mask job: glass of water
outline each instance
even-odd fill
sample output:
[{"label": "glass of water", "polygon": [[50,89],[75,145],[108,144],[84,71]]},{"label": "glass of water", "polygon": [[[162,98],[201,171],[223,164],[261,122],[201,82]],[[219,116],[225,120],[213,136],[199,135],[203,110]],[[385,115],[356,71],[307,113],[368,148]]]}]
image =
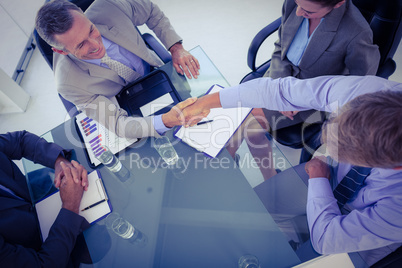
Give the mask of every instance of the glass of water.
[{"label": "glass of water", "polygon": [[125,219],[121,217],[118,213],[114,212],[112,212],[106,217],[105,222],[106,225],[108,229],[110,229],[116,234],[122,238],[128,240],[130,243],[135,244],[141,247],[145,246],[147,243],[147,237],[140,231],[136,228],[129,222]]},{"label": "glass of water", "polygon": [[241,268],[260,268],[259,260],[258,260],[256,256],[252,255],[244,255],[239,259],[238,263],[238,267]]},{"label": "glass of water", "polygon": [[177,162],[179,158],[178,155],[173,146],[170,142],[168,137],[164,136],[161,137],[154,140],[154,146],[157,151],[164,161],[169,165],[173,165]]}]

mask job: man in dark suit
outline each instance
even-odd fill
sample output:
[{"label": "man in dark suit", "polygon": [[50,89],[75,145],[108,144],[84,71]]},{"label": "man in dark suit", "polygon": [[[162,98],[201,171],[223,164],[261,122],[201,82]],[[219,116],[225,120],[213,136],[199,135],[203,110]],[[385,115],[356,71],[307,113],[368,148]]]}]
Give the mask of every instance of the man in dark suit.
[{"label": "man in dark suit", "polygon": [[[88,186],[87,172],[78,162],[67,160],[69,152],[54,143],[50,143],[35,135],[24,131],[0,134],[0,267],[71,267],[73,262],[70,256],[73,250],[77,237],[88,224],[84,218],[78,215],[79,207],[83,192]],[[50,168],[55,168],[55,186],[59,188],[62,201],[62,207],[55,221],[50,230],[48,238],[42,243],[38,219],[29,192],[26,178],[12,160],[20,160],[23,157]]]}]

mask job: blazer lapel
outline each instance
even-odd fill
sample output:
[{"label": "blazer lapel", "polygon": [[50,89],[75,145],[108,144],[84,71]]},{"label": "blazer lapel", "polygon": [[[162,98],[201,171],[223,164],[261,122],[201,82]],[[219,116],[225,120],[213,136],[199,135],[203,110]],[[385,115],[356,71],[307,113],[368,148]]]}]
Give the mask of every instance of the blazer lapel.
[{"label": "blazer lapel", "polygon": [[331,11],[324,19],[318,27],[314,33],[314,35],[306,49],[299,65],[301,69],[308,68],[316,62],[326,50],[328,48],[336,34],[338,28],[344,14],[346,10],[346,3],[340,7]]},{"label": "blazer lapel", "polygon": [[110,80],[122,85],[122,86],[126,85],[125,81],[119,76],[118,77],[117,73],[107,68],[102,67],[95,64],[88,63],[77,58],[74,55],[70,54],[68,56],[78,67],[84,71],[89,73],[90,76],[97,77]]},{"label": "blazer lapel", "polygon": [[160,66],[164,64],[156,55],[156,54],[149,50],[146,45],[139,32],[134,33],[129,35],[121,33],[117,27],[113,27],[109,29],[109,27],[105,25],[97,24],[96,26],[100,32],[102,36],[103,36],[128,50],[150,64],[152,66]]},{"label": "blazer lapel", "polygon": [[282,47],[281,56],[282,60],[286,59],[286,55],[291,44],[303,20],[303,17],[296,16],[296,10],[297,6],[295,6],[294,10],[291,12],[288,18],[283,25],[281,32]]}]

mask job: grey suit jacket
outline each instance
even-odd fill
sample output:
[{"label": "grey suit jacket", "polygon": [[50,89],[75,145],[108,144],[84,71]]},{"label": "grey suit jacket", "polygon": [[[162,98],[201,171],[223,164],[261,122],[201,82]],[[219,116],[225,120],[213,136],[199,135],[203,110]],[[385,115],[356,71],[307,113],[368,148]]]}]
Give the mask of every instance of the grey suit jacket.
[{"label": "grey suit jacket", "polygon": [[[354,6],[350,0],[346,0],[345,4],[326,15],[324,19],[316,30],[307,47],[298,66],[293,65],[286,57],[289,48],[304,18],[296,16],[296,12],[297,6],[294,0],[285,0],[282,11],[282,23],[279,29],[279,38],[275,43],[275,48],[273,53],[270,67],[267,71],[264,76],[275,78],[291,76],[303,79],[326,75],[375,75],[379,64],[380,56],[378,46],[373,44],[373,34],[367,22],[358,9]],[[314,111],[300,112],[293,121],[288,119],[278,112],[264,109],[264,113],[270,124],[273,129],[281,128],[301,122],[306,121]]]},{"label": "grey suit jacket", "polygon": [[295,35],[303,20],[303,17],[299,17],[295,14],[297,6],[293,0],[286,0],[283,6],[282,24],[279,29],[279,38],[275,44],[275,48],[272,58],[271,65],[265,76],[275,78],[292,76],[303,79],[326,75],[375,75],[377,70],[380,58],[378,47],[373,44],[373,34],[367,22],[356,7],[348,0],[340,7],[331,11],[325,18],[315,32],[304,54],[298,67],[295,66],[287,59],[286,55]]},{"label": "grey suit jacket", "polygon": [[[149,136],[158,136],[152,123],[151,117],[143,118],[128,117],[126,111],[117,107],[113,99],[127,83],[112,70],[80,60],[70,54],[66,56],[54,53],[53,66],[58,92],[65,98],[73,103],[90,117],[95,119],[120,136],[124,136],[128,138],[137,138]],[[156,5],[148,0],[126,0],[122,1],[114,0],[96,0],[87,10],[85,14],[96,26],[103,36],[130,51],[141,58],[152,66],[161,66],[163,63],[154,52],[147,48],[136,27],[145,24],[152,29],[167,49],[181,39],[174,30],[168,19]]]}]

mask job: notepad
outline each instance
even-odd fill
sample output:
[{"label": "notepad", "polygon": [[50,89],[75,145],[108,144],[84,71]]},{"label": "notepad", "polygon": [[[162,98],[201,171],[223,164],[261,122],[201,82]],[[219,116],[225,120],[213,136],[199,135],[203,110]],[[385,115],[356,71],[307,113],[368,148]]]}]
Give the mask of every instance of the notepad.
[{"label": "notepad", "polygon": [[[89,223],[94,223],[111,212],[111,207],[106,190],[101,179],[99,171],[92,171],[88,176],[88,190],[84,192],[80,205],[80,209],[79,215],[83,216]],[[43,240],[44,242],[48,236],[50,229],[56,219],[59,212],[62,206],[62,202],[60,197],[60,193],[59,191],[49,196],[35,204]],[[104,199],[108,200],[82,212],[82,210]]]},{"label": "notepad", "polygon": [[[176,137],[180,139],[185,143],[213,158],[217,156],[221,150],[225,147],[227,143],[232,136],[251,111],[251,108],[233,108],[225,109],[221,108],[211,109],[211,110],[207,117],[201,121],[205,121],[214,120],[211,122],[187,128],[181,127],[175,134]],[[206,94],[210,94],[218,92],[222,87],[218,85],[214,85]]]},{"label": "notepad", "polygon": [[101,162],[97,159],[95,155],[103,150],[103,146],[107,146],[114,155],[132,144],[138,140],[136,139],[129,139],[123,138],[118,136],[114,133],[95,120],[86,116],[86,114],[82,112],[76,116],[76,124],[79,128],[82,140],[85,145],[88,157],[93,167],[98,166]]}]

